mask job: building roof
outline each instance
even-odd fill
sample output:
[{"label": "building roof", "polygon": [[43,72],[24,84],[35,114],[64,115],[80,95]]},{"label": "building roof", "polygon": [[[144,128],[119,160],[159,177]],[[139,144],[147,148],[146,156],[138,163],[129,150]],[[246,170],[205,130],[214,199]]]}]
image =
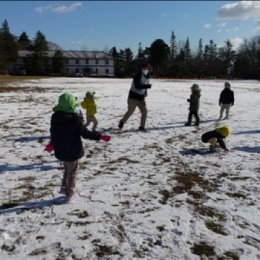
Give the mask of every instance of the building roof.
[{"label": "building roof", "polygon": [[[112,56],[100,51],[67,51],[61,50],[65,58],[84,59],[113,59],[113,57]],[[18,56],[22,58],[24,58],[27,56],[32,54],[33,52],[34,51],[23,50],[19,50],[18,52]],[[48,57],[53,57],[56,51],[47,51],[46,53]]]}]

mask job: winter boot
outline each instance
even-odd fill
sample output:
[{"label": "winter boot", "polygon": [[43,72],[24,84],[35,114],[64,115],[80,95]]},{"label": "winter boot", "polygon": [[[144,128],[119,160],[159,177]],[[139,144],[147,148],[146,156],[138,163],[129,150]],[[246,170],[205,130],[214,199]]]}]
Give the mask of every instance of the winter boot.
[{"label": "winter boot", "polygon": [[138,129],[140,131],[145,132],[148,131],[144,128],[146,127],[141,127],[141,125]]},{"label": "winter boot", "polygon": [[186,126],[191,126],[191,122],[188,121],[185,125]]},{"label": "winter boot", "polygon": [[215,153],[216,151],[216,150],[215,146],[210,145],[209,148],[209,152],[211,153]]},{"label": "winter boot", "polygon": [[118,128],[119,126],[119,129],[122,129],[124,125],[124,123],[121,119],[119,122]]}]

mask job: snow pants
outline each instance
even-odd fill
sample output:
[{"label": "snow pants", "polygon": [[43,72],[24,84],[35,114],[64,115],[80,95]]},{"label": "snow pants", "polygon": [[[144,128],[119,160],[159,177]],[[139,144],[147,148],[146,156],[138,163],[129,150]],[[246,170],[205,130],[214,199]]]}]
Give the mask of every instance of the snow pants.
[{"label": "snow pants", "polygon": [[92,131],[96,131],[96,130],[98,123],[97,119],[96,119],[95,115],[91,116],[87,116],[86,120],[87,118],[86,127],[90,125],[90,123],[93,123]]}]

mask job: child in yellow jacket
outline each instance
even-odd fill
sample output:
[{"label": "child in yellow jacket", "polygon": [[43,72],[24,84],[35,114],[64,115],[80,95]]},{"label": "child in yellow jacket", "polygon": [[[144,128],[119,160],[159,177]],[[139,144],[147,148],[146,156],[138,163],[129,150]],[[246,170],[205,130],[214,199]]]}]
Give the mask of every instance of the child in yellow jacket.
[{"label": "child in yellow jacket", "polygon": [[231,150],[227,148],[225,143],[224,140],[225,139],[231,134],[231,128],[228,126],[226,125],[215,129],[211,131],[205,132],[207,133],[202,134],[201,139],[203,143],[210,143],[210,144],[209,148],[212,153],[216,152],[216,148],[219,144],[220,148],[221,148],[227,152],[228,152]]},{"label": "child in yellow jacket", "polygon": [[94,98],[95,92],[86,92],[85,98],[84,99],[81,103],[81,107],[86,110],[86,128],[92,121],[93,123],[92,131],[96,131],[96,130],[98,123],[97,119],[96,119],[95,115],[97,111],[96,110],[96,106]]}]

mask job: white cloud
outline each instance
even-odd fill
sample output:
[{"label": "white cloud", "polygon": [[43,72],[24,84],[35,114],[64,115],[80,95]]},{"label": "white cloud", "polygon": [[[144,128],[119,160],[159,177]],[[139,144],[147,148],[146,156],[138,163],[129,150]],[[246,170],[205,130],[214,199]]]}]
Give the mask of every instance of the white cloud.
[{"label": "white cloud", "polygon": [[244,41],[243,39],[236,37],[237,38],[230,39],[231,44],[232,43],[234,51],[235,50],[237,50]]},{"label": "white cloud", "polygon": [[224,23],[217,24],[217,28],[223,28],[227,26],[227,23],[226,22],[222,22]]},{"label": "white cloud", "polygon": [[256,1],[238,1],[240,2],[231,3],[223,5],[218,11],[218,15],[221,19],[240,20],[244,20],[254,18],[260,18],[260,2]]},{"label": "white cloud", "polygon": [[71,12],[82,6],[82,3],[80,2],[75,2],[75,3],[65,6],[67,5],[59,5],[55,4],[42,7],[39,7],[35,8],[35,11],[39,13],[44,13],[50,11],[48,12],[60,13],[62,14]]},{"label": "white cloud", "polygon": [[206,29],[208,29],[212,27],[212,25],[208,23],[206,23],[206,25],[205,23],[203,27]]}]

